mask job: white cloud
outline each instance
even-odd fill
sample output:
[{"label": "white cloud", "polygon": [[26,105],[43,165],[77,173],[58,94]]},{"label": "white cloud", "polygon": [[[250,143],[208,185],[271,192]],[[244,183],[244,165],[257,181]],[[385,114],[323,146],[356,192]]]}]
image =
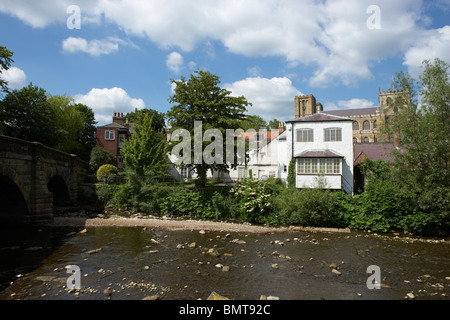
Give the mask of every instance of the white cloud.
[{"label": "white cloud", "polygon": [[416,78],[423,72],[422,65],[423,60],[428,59],[432,61],[436,58],[440,58],[450,64],[450,26],[446,26],[436,30],[431,30],[424,32],[426,35],[406,52],[403,64],[407,66],[410,74]]},{"label": "white cloud", "polygon": [[166,61],[166,65],[173,73],[178,74],[179,74],[183,66],[184,61],[183,56],[179,53],[174,51],[168,55]]},{"label": "white cloud", "polygon": [[109,54],[118,51],[119,47],[119,43],[123,43],[123,41],[117,38],[110,37],[106,39],[96,40],[98,39],[91,40],[89,41],[83,38],[77,37],[70,37],[62,41],[62,47],[64,52],[69,53],[73,53],[82,52],[87,53],[93,56],[99,56],[105,54]]},{"label": "white cloud", "polygon": [[252,106],[248,108],[247,114],[258,115],[267,121],[277,118],[281,121],[291,119],[294,117],[294,96],[301,95],[301,92],[294,87],[290,79],[283,77],[275,77],[270,79],[258,77],[250,77],[243,80],[237,81],[230,84],[225,84],[224,88],[231,91],[233,96],[244,96],[248,101],[252,103]]},{"label": "white cloud", "polygon": [[346,100],[339,100],[337,103],[333,102],[325,102],[324,105],[324,112],[334,110],[351,109],[368,108],[377,107],[373,102],[366,99],[352,98],[354,99]]},{"label": "white cloud", "polygon": [[[201,45],[204,51],[215,54],[214,44],[220,43],[231,53],[254,57],[281,57],[291,69],[301,65],[313,68],[308,80],[312,86],[325,86],[336,83],[352,85],[363,79],[370,79],[377,63],[392,56],[405,55],[405,64],[413,68],[418,58],[423,57],[426,50],[440,54],[448,48],[445,28],[434,30],[426,30],[425,5],[422,0],[380,0],[376,2],[380,9],[381,29],[368,29],[366,22],[372,14],[367,14],[367,8],[373,4],[373,0],[331,0],[327,1],[269,0],[217,0],[213,1],[197,0],[186,1],[182,0],[151,1],[129,0],[125,1],[107,0],[87,1],[78,1],[85,22],[102,20],[116,25],[127,34],[149,39],[163,49],[190,51]],[[52,23],[65,23],[68,17],[65,10],[71,4],[70,0],[26,1],[3,0],[0,6],[0,11],[8,13],[33,26],[43,27]],[[109,41],[96,43],[73,40],[67,44],[69,50],[83,51],[92,54],[103,54],[117,50],[118,43]],[[177,70],[177,63],[172,67]]]},{"label": "white cloud", "polygon": [[136,109],[142,109],[146,107],[142,99],[131,98],[124,89],[116,87],[112,88],[106,88],[102,89],[96,88],[91,89],[86,95],[79,94],[74,96],[76,103],[82,103],[92,108],[95,114],[96,120],[103,124],[112,122],[112,117],[115,112],[126,113],[134,111]]},{"label": "white cloud", "polygon": [[15,67],[11,67],[6,70],[2,70],[1,75],[0,75],[2,79],[8,82],[7,87],[10,89],[20,89],[24,86],[25,86],[26,79],[26,75],[24,71],[19,68]]}]

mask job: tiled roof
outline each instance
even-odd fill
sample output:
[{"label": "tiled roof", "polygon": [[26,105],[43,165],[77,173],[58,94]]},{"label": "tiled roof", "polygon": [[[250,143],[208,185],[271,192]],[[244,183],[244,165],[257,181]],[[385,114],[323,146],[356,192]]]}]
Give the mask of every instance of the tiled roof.
[{"label": "tiled roof", "polygon": [[325,150],[313,150],[305,151],[301,153],[294,156],[296,158],[335,158],[337,157],[342,158],[343,156],[333,151],[327,149]]},{"label": "tiled roof", "polygon": [[285,122],[314,122],[333,121],[346,121],[350,120],[349,118],[333,115],[324,112],[320,112],[314,114],[298,118],[293,119]]},{"label": "tiled roof", "polygon": [[377,107],[373,107],[371,108],[364,108],[352,109],[334,110],[326,111],[326,113],[337,116],[348,117],[360,115],[365,115],[376,114],[379,108]]},{"label": "tiled roof", "polygon": [[393,160],[391,153],[396,147],[391,143],[354,143],[354,156],[356,161],[361,154],[365,154],[368,158],[374,161],[379,160],[383,160],[392,162]]},{"label": "tiled roof", "polygon": [[114,122],[112,123],[101,126],[98,127],[100,128],[126,128],[126,127],[117,123]]}]

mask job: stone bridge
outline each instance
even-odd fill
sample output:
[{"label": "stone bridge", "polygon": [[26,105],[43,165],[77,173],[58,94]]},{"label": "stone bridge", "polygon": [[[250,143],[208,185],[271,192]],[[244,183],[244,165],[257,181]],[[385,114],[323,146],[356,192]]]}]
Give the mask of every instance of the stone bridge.
[{"label": "stone bridge", "polygon": [[78,198],[78,187],[83,181],[89,165],[75,156],[45,146],[38,142],[31,142],[0,135],[0,223],[27,223],[40,224],[52,221],[54,207],[66,207],[76,205]]}]

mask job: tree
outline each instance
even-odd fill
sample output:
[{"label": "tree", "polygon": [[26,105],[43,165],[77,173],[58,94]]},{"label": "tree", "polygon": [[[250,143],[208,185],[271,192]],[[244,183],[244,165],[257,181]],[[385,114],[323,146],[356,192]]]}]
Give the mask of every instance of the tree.
[{"label": "tree", "polygon": [[[201,149],[204,153],[204,146],[208,146],[208,141],[204,142],[204,134],[207,130],[212,129],[218,130],[224,138],[227,129],[231,129],[235,130],[240,128],[240,121],[245,119],[246,106],[252,105],[243,96],[235,97],[231,96],[231,91],[220,88],[220,81],[218,76],[206,71],[199,70],[194,72],[187,81],[183,76],[180,80],[171,80],[171,84],[175,84],[174,94],[170,97],[169,102],[174,104],[170,110],[166,114],[173,131],[177,129],[186,129],[194,139],[190,139],[193,144],[197,137],[194,137],[195,120],[201,122]],[[227,163],[225,159],[208,163],[202,159],[194,159],[196,147],[192,145],[190,157],[192,166],[199,178],[199,185],[204,187],[208,170],[226,171],[237,166],[237,162]],[[226,139],[222,139],[220,147],[222,151],[226,148]],[[211,153],[214,157],[219,150],[215,148]],[[220,143],[220,140],[214,140],[215,143]]]},{"label": "tree", "polygon": [[[422,224],[425,218],[435,228],[450,228],[450,177],[449,173],[450,103],[450,85],[448,73],[448,64],[436,58],[433,64],[427,60],[423,62],[424,69],[419,82],[415,83],[410,76],[403,73],[397,73],[392,88],[400,92],[410,92],[409,103],[404,95],[400,95],[390,103],[399,110],[384,130],[391,135],[396,134],[401,148],[393,153],[394,159],[392,175],[402,195],[415,204],[415,216],[420,217]],[[420,104],[416,102],[417,93],[422,97]],[[416,86],[420,87],[418,92]],[[414,223],[418,223],[417,219]]]},{"label": "tree", "polygon": [[50,147],[55,147],[59,138],[57,132],[58,125],[56,120],[57,118],[55,111],[50,105],[47,99],[47,95],[45,90],[31,84],[19,90],[14,90],[8,93],[0,103],[0,122],[3,128],[4,134],[10,136],[30,141],[38,141]]},{"label": "tree", "polygon": [[79,104],[74,104],[74,108],[81,114],[84,120],[82,129],[78,138],[80,149],[77,153],[81,159],[85,161],[89,161],[91,152],[96,144],[95,133],[96,135],[96,126],[97,122],[95,119],[95,114],[91,108],[83,104],[77,103]]},{"label": "tree", "polygon": [[[10,66],[14,61],[12,60],[13,52],[9,51],[6,47],[0,46],[0,76],[3,71],[4,71],[8,70]],[[6,92],[8,92],[7,81],[0,78],[0,87],[1,91]]]},{"label": "tree", "polygon": [[131,140],[125,142],[125,146],[121,150],[126,167],[132,170],[141,176],[145,175],[150,176],[167,175],[169,167],[166,152],[166,142],[164,134],[162,131],[156,132],[152,126],[153,116],[151,116],[147,113],[140,113],[135,123],[134,130]]},{"label": "tree", "polygon": [[[248,129],[253,129],[258,132],[261,128],[267,129],[267,122],[261,117],[257,115],[247,115],[244,120],[240,121],[240,127],[245,131],[250,130]],[[278,129],[278,124],[277,127]]]},{"label": "tree", "polygon": [[137,121],[139,117],[140,113],[141,114],[147,113],[150,117],[153,117],[152,124],[153,129],[158,132],[162,130],[165,130],[165,116],[164,114],[152,109],[143,109],[139,110],[135,109],[135,110],[136,111],[127,113],[124,118],[129,120],[129,122],[133,123]]},{"label": "tree", "polygon": [[91,169],[93,172],[97,172],[99,168],[100,167],[105,164],[117,165],[117,160],[115,155],[109,151],[103,148],[97,147],[96,147],[92,149],[90,157],[89,165]]},{"label": "tree", "polygon": [[54,113],[56,118],[57,130],[55,133],[59,139],[54,147],[63,152],[77,154],[81,149],[81,145],[79,141],[84,125],[84,116],[73,106],[74,98],[64,95],[53,95],[55,96],[48,95],[47,101]]},{"label": "tree", "polygon": [[269,121],[268,126],[269,129],[278,129],[279,127],[279,123],[282,122],[277,119],[275,117],[273,120]]}]

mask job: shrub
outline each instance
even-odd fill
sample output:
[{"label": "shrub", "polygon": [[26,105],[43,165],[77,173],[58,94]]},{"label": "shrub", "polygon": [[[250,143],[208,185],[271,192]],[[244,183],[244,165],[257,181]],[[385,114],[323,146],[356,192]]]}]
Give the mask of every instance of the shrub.
[{"label": "shrub", "polygon": [[280,195],[274,198],[274,210],[273,215],[276,221],[282,224],[296,224],[304,226],[338,227],[342,227],[346,225],[344,214],[345,210],[345,205],[348,201],[348,196],[341,192],[332,192],[328,190],[316,189],[303,189],[287,188],[280,193]]},{"label": "shrub", "polygon": [[97,197],[101,204],[105,206],[108,205],[111,200],[117,193],[119,189],[119,186],[113,185],[98,184],[97,186],[96,184],[96,191]]},{"label": "shrub", "polygon": [[246,221],[253,222],[264,222],[265,218],[272,212],[272,205],[270,201],[272,191],[269,187],[269,182],[250,178],[239,180],[235,188],[231,189],[230,191],[239,201],[239,206],[240,218]]},{"label": "shrub", "polygon": [[118,168],[113,165],[109,164],[105,164],[101,166],[100,167],[97,172],[97,180],[99,181],[103,181],[105,177],[109,175],[113,175],[118,174]]}]

